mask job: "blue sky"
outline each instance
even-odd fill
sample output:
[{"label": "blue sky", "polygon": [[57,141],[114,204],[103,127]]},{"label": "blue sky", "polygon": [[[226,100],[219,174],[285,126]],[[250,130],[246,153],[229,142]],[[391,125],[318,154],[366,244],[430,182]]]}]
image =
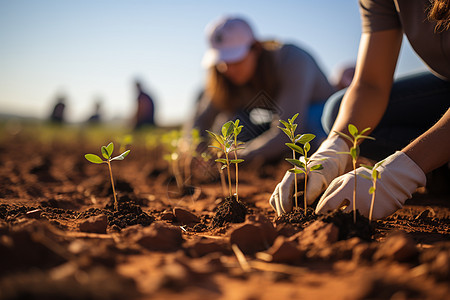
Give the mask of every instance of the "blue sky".
[{"label": "blue sky", "polygon": [[[194,99],[202,85],[205,74],[199,63],[207,46],[204,29],[209,22],[224,14],[236,14],[247,17],[260,39],[276,39],[282,42],[291,42],[311,52],[330,79],[341,65],[355,61],[360,34],[360,19],[356,0],[290,1],[209,1],[205,0],[195,1],[176,0],[172,1],[130,0],[125,1],[105,0],[86,0],[72,1],[50,0],[0,0],[0,113],[9,113],[44,118],[48,115],[57,96],[63,93],[67,98],[67,112],[69,121],[76,122],[84,121],[90,115],[96,99],[102,99],[104,118],[130,118],[135,108],[133,81],[139,77],[155,99],[157,119],[161,125],[180,124],[192,115]],[[405,41],[397,70],[399,75],[425,68]]]}]

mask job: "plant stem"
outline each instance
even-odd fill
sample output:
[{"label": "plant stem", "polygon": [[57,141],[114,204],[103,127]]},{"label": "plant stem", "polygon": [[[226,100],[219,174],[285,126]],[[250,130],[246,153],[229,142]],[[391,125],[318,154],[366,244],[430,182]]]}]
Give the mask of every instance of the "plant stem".
[{"label": "plant stem", "polygon": [[356,194],[357,182],[356,165],[356,160],[353,159],[354,177],[354,182],[353,199],[353,211],[354,215],[353,220],[354,218],[354,224],[356,224]]},{"label": "plant stem", "polygon": [[232,188],[231,181],[230,166],[228,154],[226,151],[225,153],[227,164],[228,180],[229,190],[230,198],[232,198]]},{"label": "plant stem", "polygon": [[112,187],[114,199],[114,206],[116,211],[118,211],[118,201],[117,201],[115,189],[114,184],[112,172],[111,165],[109,160],[107,160],[107,162],[109,169],[110,176]]},{"label": "plant stem", "polygon": [[307,200],[306,195],[307,179],[307,172],[305,172],[305,176],[304,191],[304,206],[305,214],[306,216],[307,208]]},{"label": "plant stem", "polygon": [[179,169],[178,160],[172,160],[172,166],[174,174],[176,181],[177,187],[181,194],[182,191],[182,188],[183,186],[181,174]]},{"label": "plant stem", "polygon": [[[238,163],[235,164],[236,172],[236,200],[240,199],[238,197]],[[237,155],[236,151],[234,152],[235,158],[237,161]],[[235,141],[235,146],[236,144],[236,139]]]},{"label": "plant stem", "polygon": [[[298,207],[297,194],[298,189],[297,184],[297,173],[294,173],[294,180],[295,188],[294,192],[295,198],[295,205],[296,209]],[[295,159],[295,152],[293,149],[292,153],[293,151],[293,159]],[[294,170],[295,169],[298,167],[294,166]]]},{"label": "plant stem", "polygon": [[374,205],[375,196],[376,186],[376,180],[375,178],[373,186],[374,188],[372,195],[371,204],[369,214],[369,222],[371,222],[372,218],[373,211]]}]

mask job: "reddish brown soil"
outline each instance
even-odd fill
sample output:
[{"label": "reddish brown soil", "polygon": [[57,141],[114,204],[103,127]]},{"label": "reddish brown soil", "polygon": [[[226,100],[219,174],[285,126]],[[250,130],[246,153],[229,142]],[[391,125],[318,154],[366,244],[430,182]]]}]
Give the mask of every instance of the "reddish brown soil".
[{"label": "reddish brown soil", "polygon": [[[369,240],[349,234],[332,223],[318,222],[315,216],[277,218],[267,202],[272,192],[288,167],[286,163],[246,166],[241,169],[239,197],[247,209],[236,209],[244,214],[245,222],[239,224],[236,215],[218,221],[218,206],[225,201],[216,168],[208,169],[197,161],[189,192],[179,193],[165,163],[161,158],[161,149],[148,150],[136,142],[126,160],[112,163],[119,203],[119,212],[114,211],[111,188],[107,166],[91,164],[84,159],[84,153],[98,153],[100,145],[87,143],[81,134],[76,143],[49,142],[43,143],[31,136],[19,134],[12,136],[5,135],[0,146],[0,299],[199,299],[203,298],[236,299],[450,299],[450,203],[448,190],[440,195],[432,195],[424,191],[415,195],[404,208],[385,220],[374,222]],[[222,215],[236,208],[230,205],[220,209]]]}]

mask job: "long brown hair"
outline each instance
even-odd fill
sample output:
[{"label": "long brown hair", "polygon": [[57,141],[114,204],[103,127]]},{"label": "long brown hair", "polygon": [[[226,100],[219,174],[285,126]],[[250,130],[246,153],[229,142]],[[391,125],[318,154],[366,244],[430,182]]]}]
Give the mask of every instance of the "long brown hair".
[{"label": "long brown hair", "polygon": [[450,27],[450,0],[433,0],[429,8],[428,19],[432,21],[436,21],[435,31],[438,32],[442,32],[449,29]]},{"label": "long brown hair", "polygon": [[243,86],[237,86],[230,81],[223,74],[218,71],[216,67],[212,67],[209,71],[206,85],[205,94],[209,97],[216,108],[227,111],[234,111],[239,108],[245,107],[251,99],[245,99],[242,94],[242,89],[249,89],[256,92],[264,91],[272,98],[276,98],[277,88],[277,82],[273,51],[260,42],[256,42],[251,46],[251,51],[258,51],[258,59],[255,74],[249,82]]}]

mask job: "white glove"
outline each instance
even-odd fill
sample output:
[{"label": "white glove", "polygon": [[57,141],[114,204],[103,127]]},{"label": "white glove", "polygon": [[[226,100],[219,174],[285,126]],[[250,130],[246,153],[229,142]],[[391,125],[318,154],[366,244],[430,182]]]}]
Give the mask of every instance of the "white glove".
[{"label": "white glove", "polygon": [[[340,154],[336,152],[348,152],[349,148],[343,139],[337,135],[332,135],[325,140],[314,154],[310,158],[311,161],[308,167],[318,164],[322,164],[323,169],[311,172],[308,176],[307,189],[307,203],[310,204],[326,189],[331,181],[338,176],[344,173],[348,161],[350,157],[348,154]],[[276,187],[269,201],[274,210],[280,215],[291,211],[293,206],[292,200],[294,188],[294,174],[288,171],[282,180]],[[304,180],[304,175],[298,173],[297,180]]]},{"label": "white glove", "polygon": [[[419,166],[406,155],[402,152],[398,151],[389,157],[377,168],[380,176],[376,183],[375,198],[373,212],[373,219],[379,219],[388,216],[401,208],[406,200],[411,197],[413,192],[420,186],[425,186],[426,182],[426,176]],[[316,208],[317,214],[326,212],[340,207],[344,201],[351,203],[343,211],[352,211],[353,205],[354,173],[351,171],[333,180],[329,187],[322,196]],[[362,215],[368,217],[371,203],[372,196],[368,191],[372,185],[372,181],[357,175],[356,208]],[[365,168],[361,167],[356,170],[357,174],[364,174],[371,179],[371,171]]]}]

